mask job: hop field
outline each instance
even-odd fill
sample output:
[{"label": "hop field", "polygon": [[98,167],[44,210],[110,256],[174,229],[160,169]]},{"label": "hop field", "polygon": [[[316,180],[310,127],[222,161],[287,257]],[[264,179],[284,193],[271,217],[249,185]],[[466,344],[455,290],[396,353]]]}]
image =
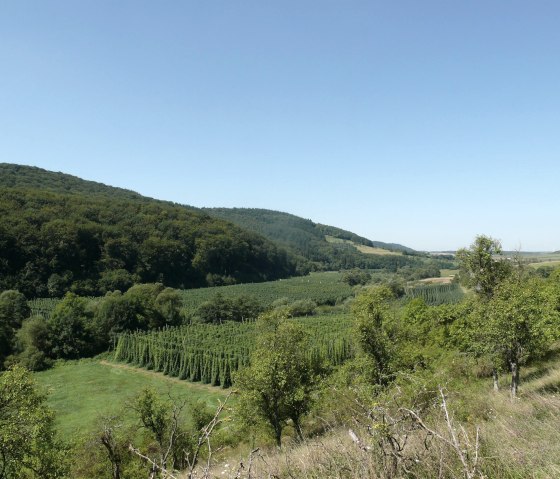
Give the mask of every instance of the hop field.
[{"label": "hop field", "polygon": [[342,274],[337,272],[321,272],[302,277],[297,277],[276,281],[204,288],[185,290],[181,291],[183,303],[183,307],[189,311],[193,311],[202,303],[211,299],[219,293],[225,297],[234,299],[242,296],[251,295],[256,297],[264,306],[268,306],[277,299],[285,297],[291,302],[299,300],[311,299],[320,305],[326,304],[333,305],[341,302],[353,293],[352,288],[342,281]]},{"label": "hop field", "polygon": [[405,295],[407,299],[422,298],[428,306],[429,305],[434,306],[444,304],[455,304],[460,302],[463,298],[464,294],[460,286],[454,282],[450,284],[427,284],[410,287],[405,290]]},{"label": "hop field", "polygon": [[[241,367],[249,364],[250,355],[255,339],[255,322],[245,322],[241,323],[227,322],[222,324],[200,324],[164,329],[159,331],[126,333],[117,338],[114,355],[114,359],[190,381],[198,381],[216,386],[229,387],[232,382],[232,374]],[[315,363],[327,362],[335,366],[354,356],[351,334],[352,319],[350,315],[324,315],[291,320],[301,324],[310,334],[310,345],[306,355]]]}]

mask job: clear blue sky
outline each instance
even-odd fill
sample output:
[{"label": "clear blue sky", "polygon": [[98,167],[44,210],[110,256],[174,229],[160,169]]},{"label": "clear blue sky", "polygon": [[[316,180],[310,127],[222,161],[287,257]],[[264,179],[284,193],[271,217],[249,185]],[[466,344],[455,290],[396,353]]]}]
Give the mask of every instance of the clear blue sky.
[{"label": "clear blue sky", "polygon": [[135,190],[149,196],[197,206],[258,207],[280,210],[354,231],[375,240],[397,242],[425,250],[452,249],[470,244],[477,233],[500,238],[507,249],[560,250],[560,3],[556,1],[427,1],[213,1],[13,0],[0,3],[0,161],[33,165]]}]

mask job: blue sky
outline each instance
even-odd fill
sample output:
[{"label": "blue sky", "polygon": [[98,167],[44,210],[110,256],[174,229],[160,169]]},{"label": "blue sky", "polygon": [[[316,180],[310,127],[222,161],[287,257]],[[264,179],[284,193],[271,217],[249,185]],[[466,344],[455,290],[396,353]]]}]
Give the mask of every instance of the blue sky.
[{"label": "blue sky", "polygon": [[0,3],[0,161],[33,165],[133,190],[154,197],[197,206],[260,207],[285,211],[350,230],[376,240],[397,242],[423,250],[452,249],[470,244],[477,233],[499,238],[507,249],[560,250],[560,188],[560,4],[556,1],[280,1],[36,1],[14,0]]}]

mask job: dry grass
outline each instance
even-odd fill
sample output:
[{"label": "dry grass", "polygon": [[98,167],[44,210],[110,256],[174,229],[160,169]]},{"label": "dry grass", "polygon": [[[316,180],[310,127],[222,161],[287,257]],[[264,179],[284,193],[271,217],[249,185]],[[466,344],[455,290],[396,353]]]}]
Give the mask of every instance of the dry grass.
[{"label": "dry grass", "polygon": [[391,251],[386,249],[375,247],[370,247],[370,246],[354,244],[355,247],[361,252],[366,254],[381,255],[387,255],[402,256],[402,253],[397,251]]},{"label": "dry grass", "polygon": [[434,277],[430,278],[426,278],[418,281],[421,283],[430,284],[448,284],[452,283],[453,279],[453,277]]},{"label": "dry grass", "polygon": [[[378,414],[365,414],[350,426],[356,434],[353,440],[349,433],[349,427],[338,426],[322,436],[309,439],[302,443],[288,442],[281,451],[272,448],[254,451],[250,457],[234,458],[217,464],[206,477],[217,478],[254,479],[258,478],[339,479],[369,478],[376,479],[418,478],[458,478],[533,479],[560,478],[560,363],[557,350],[549,360],[527,369],[523,372],[519,398],[512,401],[506,388],[497,393],[492,392],[490,381],[467,385],[464,392],[451,395],[449,423],[439,401],[421,413],[421,422],[417,421],[401,407],[384,410],[382,423]],[[473,475],[467,476],[463,458],[472,465],[476,449],[480,457]],[[475,447],[477,427],[480,427],[480,449]],[[392,440],[403,447],[397,450],[397,462]],[[460,444],[459,448],[453,447],[453,434]],[[455,418],[462,418],[462,423]]]}]

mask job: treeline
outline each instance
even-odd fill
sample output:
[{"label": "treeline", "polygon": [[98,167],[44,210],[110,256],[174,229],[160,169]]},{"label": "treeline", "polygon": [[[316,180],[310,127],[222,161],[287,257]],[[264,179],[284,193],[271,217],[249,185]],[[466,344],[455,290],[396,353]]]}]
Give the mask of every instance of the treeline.
[{"label": "treeline", "polygon": [[133,286],[123,294],[118,290],[100,298],[84,298],[68,292],[61,301],[56,304],[48,316],[32,315],[24,294],[14,290],[4,291],[0,296],[0,364],[9,367],[14,364],[19,364],[31,370],[42,370],[48,368],[56,359],[75,359],[92,356],[108,350],[118,334],[128,331],[144,331],[182,324],[181,297],[177,291],[159,284],[139,284]]},{"label": "treeline", "polygon": [[[294,257],[268,240],[254,233],[245,231],[233,225],[178,205],[135,197],[59,193],[45,190],[4,187],[0,182],[0,265],[0,290],[17,289],[28,297],[61,297],[67,290],[85,296],[102,294],[116,289],[125,290],[134,283],[159,282],[171,287],[182,288],[272,280],[297,274],[305,269]],[[6,166],[1,164],[0,177],[4,182],[9,176],[4,177]]]}]

